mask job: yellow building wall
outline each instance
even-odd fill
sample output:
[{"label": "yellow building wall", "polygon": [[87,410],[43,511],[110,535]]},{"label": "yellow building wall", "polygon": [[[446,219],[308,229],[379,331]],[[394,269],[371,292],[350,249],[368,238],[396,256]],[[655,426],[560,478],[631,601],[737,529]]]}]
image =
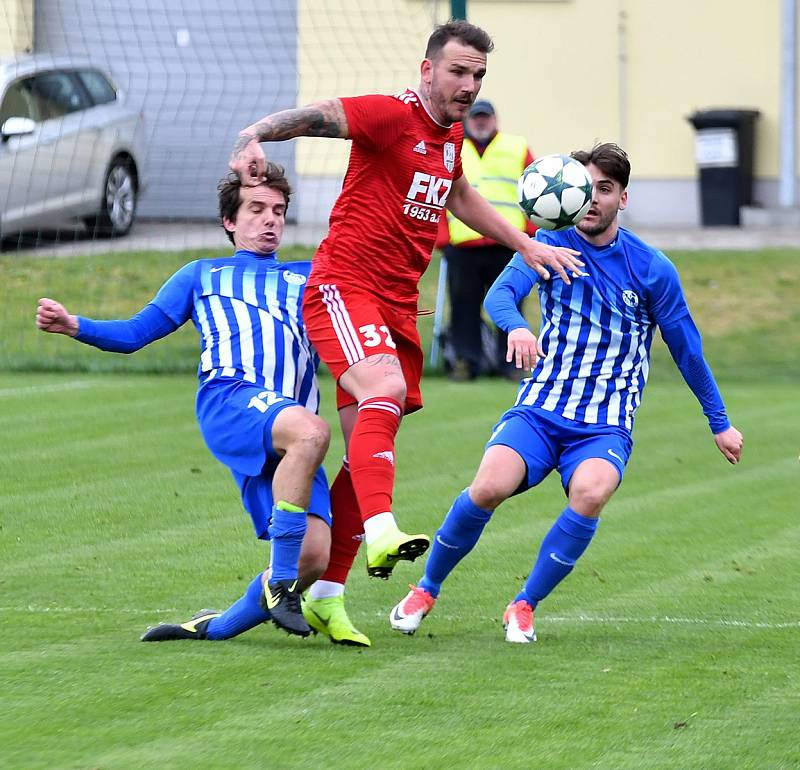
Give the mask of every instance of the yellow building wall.
[{"label": "yellow building wall", "polygon": [[492,56],[482,94],[497,101],[505,129],[526,135],[536,153],[563,152],[604,139],[625,143],[638,177],[681,178],[695,175],[694,130],[685,118],[698,109],[713,107],[751,107],[761,110],[756,139],[757,175],[777,175],[777,134],[780,52],[780,0],[762,0],[757,4],[744,0],[673,0],[657,3],[644,0],[565,0],[561,2],[473,2],[468,2],[470,20],[492,32],[497,46]]},{"label": "yellow building wall", "polygon": [[33,47],[33,0],[0,0],[0,57],[31,51]]},{"label": "yellow building wall", "polygon": [[778,172],[778,134],[780,100],[780,0],[760,0],[756,3],[739,0],[672,0],[668,3],[652,3],[630,0],[626,3],[628,16],[629,78],[628,108],[626,112],[628,144],[639,175],[663,177],[690,176],[695,173],[693,128],[685,118],[697,110],[712,107],[742,107],[760,109],[761,114],[756,125],[756,176],[775,176]]},{"label": "yellow building wall", "polygon": [[[713,107],[743,107],[760,109],[756,140],[756,176],[777,177],[780,70],[780,0],[669,0],[535,0],[521,1],[467,0],[468,18],[491,33],[495,41],[481,95],[495,102],[503,129],[526,136],[535,154],[565,152],[603,140],[622,141],[631,155],[635,176],[656,179],[695,177],[694,130],[685,118],[696,110]],[[419,65],[430,29],[449,12],[449,2],[424,0],[301,0],[299,8],[299,104],[333,96],[375,92],[391,93],[418,82]],[[347,154],[346,143],[304,139],[298,149],[298,172],[314,174],[342,173]]]}]

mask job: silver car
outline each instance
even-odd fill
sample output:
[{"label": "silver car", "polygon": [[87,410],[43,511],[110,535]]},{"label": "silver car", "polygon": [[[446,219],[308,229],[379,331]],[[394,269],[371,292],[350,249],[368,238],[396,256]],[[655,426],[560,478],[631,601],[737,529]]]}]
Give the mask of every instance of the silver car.
[{"label": "silver car", "polygon": [[125,235],[133,224],[138,198],[144,186],[142,171],[144,163],[142,115],[124,106],[121,95],[107,75],[87,62],[32,55],[0,61],[0,237],[24,231],[54,229],[68,220],[82,220],[94,234],[108,236]]}]

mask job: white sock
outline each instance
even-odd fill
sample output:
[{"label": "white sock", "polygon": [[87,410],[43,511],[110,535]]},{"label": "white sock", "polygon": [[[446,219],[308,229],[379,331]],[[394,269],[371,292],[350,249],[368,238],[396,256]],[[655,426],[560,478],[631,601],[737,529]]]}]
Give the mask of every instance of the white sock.
[{"label": "white sock", "polygon": [[368,545],[378,539],[388,529],[392,528],[396,529],[397,527],[393,514],[390,512],[384,512],[375,515],[365,520],[364,525],[365,540]]},{"label": "white sock", "polygon": [[308,590],[308,598],[312,600],[318,600],[340,596],[344,594],[345,588],[344,584],[336,582],[324,580],[317,580]]}]

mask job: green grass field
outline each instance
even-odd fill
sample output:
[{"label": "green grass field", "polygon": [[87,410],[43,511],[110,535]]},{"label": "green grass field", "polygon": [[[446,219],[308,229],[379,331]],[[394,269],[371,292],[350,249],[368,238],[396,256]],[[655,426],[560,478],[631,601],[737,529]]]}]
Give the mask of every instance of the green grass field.
[{"label": "green grass field", "polygon": [[[599,536],[571,578],[539,609],[539,644],[519,649],[503,643],[499,617],[529,568],[536,544],[564,503],[555,480],[501,508],[477,550],[453,576],[434,612],[414,639],[390,632],[385,614],[420,574],[418,565],[402,565],[390,583],[367,580],[361,555],[349,588],[350,614],[374,642],[368,652],[334,647],[322,639],[294,640],[265,625],[229,643],[140,644],[138,636],[150,622],[183,619],[202,606],[226,606],[261,567],[266,552],[252,537],[231,481],[204,449],[192,415],[192,381],[182,376],[12,376],[0,377],[0,412],[7,449],[2,458],[2,654],[2,766],[12,768],[127,768],[206,767],[437,767],[796,768],[800,619],[797,516],[798,419],[794,386],[726,387],[730,408],[747,438],[746,460],[732,469],[718,456],[690,397],[680,385],[653,383],[636,432],[637,446],[625,484],[607,510]],[[410,529],[432,531],[475,465],[490,422],[512,395],[506,383],[463,387],[435,379],[427,384],[427,412],[408,420],[401,433],[397,512]]]},{"label": "green grass field", "polygon": [[[40,335],[32,322],[38,297],[48,296],[62,301],[71,312],[98,318],[128,318],[151,299],[168,276],[191,259],[218,256],[217,252],[134,252],[68,258],[28,257],[0,254],[0,274],[3,280],[3,295],[0,304],[0,371],[174,372],[196,372],[198,350],[196,333],[191,325],[134,356],[111,355],[62,340],[55,342]],[[797,381],[800,371],[800,251],[774,249],[755,252],[670,252],[681,274],[685,291],[704,339],[715,373],[723,379],[759,381]],[[435,258],[420,284],[420,308],[434,309],[439,262]],[[434,318],[425,314],[418,321],[425,350],[429,350]],[[283,259],[311,259],[311,250],[297,247],[282,251]],[[525,306],[528,316],[538,325],[538,303],[534,299]],[[656,359],[663,353],[663,346],[657,346]]]},{"label": "green grass field", "polygon": [[[421,564],[402,564],[389,582],[369,580],[360,554],[348,590],[350,616],[374,643],[369,651],[335,647],[322,639],[297,640],[264,625],[231,642],[141,644],[138,635],[159,620],[181,620],[202,607],[225,607],[266,562],[266,547],[255,541],[231,478],[203,446],[193,415],[194,379],[190,374],[15,372],[0,375],[0,421],[5,449],[0,455],[0,682],[0,768],[446,768],[794,768],[800,766],[797,729],[800,706],[800,580],[798,354],[797,302],[800,268],[798,254],[763,252],[734,269],[734,255],[683,255],[678,262],[732,417],[746,437],[744,461],[731,468],[718,453],[695,401],[659,350],[634,435],[636,446],[623,486],[605,511],[598,536],[575,572],[537,611],[538,644],[519,647],[505,644],[499,617],[531,566],[539,541],[565,503],[556,478],[501,507],[476,550],[449,579],[438,605],[414,638],[390,631],[386,614],[421,573]],[[399,434],[396,512],[406,530],[434,532],[454,496],[469,482],[492,424],[514,396],[509,383],[486,381],[463,386],[428,377],[425,411],[408,419]],[[94,271],[115,286],[121,269],[135,282],[135,257],[128,264],[44,260],[0,265],[12,291],[4,308],[3,363],[26,356],[35,368],[64,367],[86,354],[108,367],[115,362],[67,340],[31,335],[31,299],[46,293],[76,303],[105,296]],[[163,277],[188,258],[142,256],[142,268]],[[333,421],[330,379],[325,378],[324,416]],[[770,263],[777,266],[766,287],[752,281]],[[327,467],[334,473],[342,444],[334,442]],[[139,294],[119,290],[117,294],[136,311]],[[185,355],[194,355],[194,340],[187,334]],[[136,367],[137,357],[117,359]]]}]

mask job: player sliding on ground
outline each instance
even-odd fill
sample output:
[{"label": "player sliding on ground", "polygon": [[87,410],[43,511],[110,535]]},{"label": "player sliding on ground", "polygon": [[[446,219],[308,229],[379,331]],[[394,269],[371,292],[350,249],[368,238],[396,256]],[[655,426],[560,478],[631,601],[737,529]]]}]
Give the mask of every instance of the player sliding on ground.
[{"label": "player sliding on ground", "polygon": [[[630,165],[624,150],[613,144],[599,144],[591,150],[572,153],[591,173],[593,184],[592,208],[576,227],[558,232],[539,230],[536,238],[581,251],[587,274],[568,285],[557,276],[545,281],[516,254],[487,294],[485,305],[494,322],[508,334],[508,360],[520,367],[536,367],[520,386],[515,404],[495,425],[473,483],[457,497],[437,533],[421,582],[389,613],[392,628],[412,635],[434,606],[444,580],[475,545],[496,508],[509,497],[537,485],[556,468],[569,502],[542,542],[538,557],[524,586],[506,608],[503,619],[507,642],[526,643],[536,640],[533,618],[535,608],[570,572],[594,536],[601,510],[620,484],[632,447],[631,430],[649,369],[649,348],[657,326],[681,373],[701,405],[721,454],[733,465],[739,462],[743,442],[741,433],[729,423],[723,401],[702,352],[700,336],[690,316],[675,267],[664,255],[618,225],[618,212],[626,207]],[[538,341],[517,309],[520,300],[537,288],[543,318]]]},{"label": "player sliding on ground", "polygon": [[[231,156],[231,167],[246,184],[257,183],[264,171],[265,155],[260,143],[312,136],[353,140],[343,188],[330,217],[330,231],[316,253],[303,308],[310,339],[337,380],[337,403],[349,461],[336,479],[342,490],[354,489],[366,537],[368,574],[386,579],[400,559],[414,560],[429,547],[427,535],[407,535],[398,528],[392,510],[395,464],[395,439],[402,416],[422,408],[420,387],[423,359],[416,323],[419,279],[429,263],[440,220],[448,209],[471,228],[521,253],[525,261],[544,276],[555,270],[569,283],[568,273],[579,272],[581,264],[574,250],[531,240],[514,227],[471,187],[461,170],[462,122],[480,89],[493,43],[487,32],[462,20],[437,27],[428,40],[419,87],[394,95],[372,95],[330,100],[269,115],[242,131]],[[358,547],[352,537],[340,541],[335,530],[332,553]],[[362,524],[357,519],[350,531],[357,532]]]},{"label": "player sliding on ground", "polygon": [[[311,266],[309,262],[278,263],[275,255],[283,233],[290,189],[282,168],[270,163],[261,184],[243,188],[235,175],[219,184],[220,220],[237,251],[231,256],[190,262],[171,277],[150,303],[129,320],[99,321],[73,315],[53,299],[40,299],[36,323],[42,331],[64,334],[104,350],[129,353],[171,333],[191,319],[201,336],[197,416],[203,436],[214,457],[230,468],[259,538],[271,540],[271,567],[252,581],[244,596],[225,612],[203,611],[184,624],[161,624],[144,634],[143,641],[229,638],[268,620],[291,634],[306,636],[312,631],[302,612],[300,591],[315,581],[328,566],[331,517],[327,482],[321,465],[330,439],[329,426],[317,415],[319,393],[315,376],[318,359],[306,336],[299,309]],[[351,626],[341,602],[332,620],[336,634],[314,616],[313,626],[339,642],[368,646],[370,640]]]}]

